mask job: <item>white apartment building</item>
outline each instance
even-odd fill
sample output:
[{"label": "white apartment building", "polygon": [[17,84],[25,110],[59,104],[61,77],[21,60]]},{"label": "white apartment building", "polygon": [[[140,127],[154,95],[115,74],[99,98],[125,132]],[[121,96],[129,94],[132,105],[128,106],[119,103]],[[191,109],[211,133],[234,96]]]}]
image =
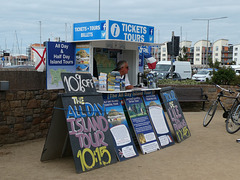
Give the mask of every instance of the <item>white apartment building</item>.
[{"label": "white apartment building", "polygon": [[236,62],[236,65],[240,65],[240,44],[236,45],[234,45],[233,48],[233,59],[232,60]]},{"label": "white apartment building", "polygon": [[215,61],[222,62],[222,53],[224,50],[223,48],[228,46],[228,40],[224,39],[219,39],[221,40],[218,40],[213,43],[212,50],[212,57],[213,63],[217,62]]},{"label": "white apartment building", "polygon": [[[206,64],[206,53],[207,41],[205,40],[199,40],[201,41],[197,41],[194,45],[194,55],[193,64],[196,65],[202,65]],[[208,40],[208,47],[210,47],[210,43]]]},{"label": "white apartment building", "polygon": [[[211,44],[209,40],[207,45],[207,40],[203,40],[197,41],[192,47],[192,41],[183,41],[179,43],[180,54],[185,54],[181,51],[183,47],[186,47],[186,53],[188,60],[192,65],[199,66],[205,66],[210,62],[206,62],[207,48],[208,46],[208,56],[213,62],[214,63],[217,61],[221,63],[223,65],[227,65],[236,62],[236,65],[240,65],[240,44],[234,46],[230,44],[228,44],[228,40],[226,39],[220,39],[216,41],[212,43]],[[152,54],[157,60],[158,61],[167,61],[171,60],[171,56],[168,55],[167,44],[169,42],[167,42],[160,44],[156,44],[157,46],[156,47],[152,47]],[[178,57],[176,57],[176,60],[178,60]]]},{"label": "white apartment building", "polygon": [[167,46],[167,42],[166,42],[162,44],[161,47],[161,56],[160,54],[161,58],[160,57],[161,61],[168,61],[168,57]]},{"label": "white apartment building", "polygon": [[184,47],[191,48],[192,44],[192,41],[182,41],[182,43],[181,41],[179,45],[180,49],[180,50]]}]

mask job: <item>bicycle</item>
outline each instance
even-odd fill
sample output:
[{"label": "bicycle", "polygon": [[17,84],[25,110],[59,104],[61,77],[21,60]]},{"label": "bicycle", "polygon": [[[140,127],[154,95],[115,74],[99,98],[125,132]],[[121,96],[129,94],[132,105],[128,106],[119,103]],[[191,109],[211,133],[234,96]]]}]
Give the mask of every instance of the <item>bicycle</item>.
[{"label": "bicycle", "polygon": [[[218,93],[216,100],[213,102],[205,116],[203,122],[203,126],[206,127],[207,127],[212,120],[214,116],[217,109],[218,103],[220,104],[224,112],[222,117],[228,119],[224,122],[226,122],[226,129],[228,133],[232,134],[238,131],[240,128],[239,113],[240,109],[239,92],[240,90],[237,90],[238,92],[236,96],[228,96],[224,94],[224,92],[228,92],[230,94],[234,94],[235,92],[228,89],[222,88],[222,87],[218,85],[214,85],[218,88],[222,90]],[[235,99],[230,109],[231,110],[227,110],[223,104],[221,100],[222,97],[231,98],[231,99]]]}]

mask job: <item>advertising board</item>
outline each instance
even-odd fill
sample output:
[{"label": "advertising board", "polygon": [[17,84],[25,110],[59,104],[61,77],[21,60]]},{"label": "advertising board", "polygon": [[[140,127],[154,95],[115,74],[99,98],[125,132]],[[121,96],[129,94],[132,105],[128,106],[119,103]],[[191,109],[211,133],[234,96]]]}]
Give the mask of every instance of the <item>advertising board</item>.
[{"label": "advertising board", "polygon": [[46,68],[47,76],[47,89],[63,89],[63,84],[60,76],[62,72],[75,72],[76,70],[75,57],[75,46],[73,43],[53,42],[47,42],[47,64]]},{"label": "advertising board", "polygon": [[104,20],[102,21],[85,22],[83,23],[74,23],[73,26],[73,40],[76,41],[94,40],[97,40],[106,39],[106,21]]},{"label": "advertising board", "polygon": [[117,21],[109,20],[105,20],[101,21],[97,21],[80,23],[75,23],[73,29],[73,41],[82,41],[103,40],[120,40],[132,42],[151,43],[155,42],[154,41],[154,27],[150,26],[136,24]]}]

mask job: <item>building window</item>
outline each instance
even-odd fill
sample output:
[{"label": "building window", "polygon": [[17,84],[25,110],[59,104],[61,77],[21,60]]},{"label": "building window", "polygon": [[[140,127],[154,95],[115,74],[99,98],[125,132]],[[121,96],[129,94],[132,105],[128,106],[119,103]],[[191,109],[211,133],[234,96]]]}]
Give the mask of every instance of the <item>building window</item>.
[{"label": "building window", "polygon": [[219,48],[218,47],[217,45],[215,50],[218,51]]},{"label": "building window", "polygon": [[200,51],[200,47],[196,47],[196,51]]},{"label": "building window", "polygon": [[199,61],[199,58],[196,58],[196,61]]},{"label": "building window", "polygon": [[237,56],[238,54],[239,53],[234,53],[234,56]]},{"label": "building window", "polygon": [[218,56],[218,53],[215,53],[215,56]]},{"label": "building window", "polygon": [[167,56],[165,55],[167,54],[162,54],[163,57]]},{"label": "building window", "polygon": [[163,50],[161,51],[166,52],[166,48],[165,47],[161,49]]},{"label": "building window", "polygon": [[235,51],[238,51],[238,47],[237,48],[236,46]]}]

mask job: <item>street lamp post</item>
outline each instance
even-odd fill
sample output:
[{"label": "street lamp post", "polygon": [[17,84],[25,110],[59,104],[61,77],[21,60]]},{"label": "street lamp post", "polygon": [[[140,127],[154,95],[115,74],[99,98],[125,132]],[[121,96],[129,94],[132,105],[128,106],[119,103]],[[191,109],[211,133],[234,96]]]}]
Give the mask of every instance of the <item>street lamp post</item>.
[{"label": "street lamp post", "polygon": [[99,1],[99,16],[98,20],[100,21],[100,0]]},{"label": "street lamp post", "polygon": [[194,20],[207,21],[207,43],[206,58],[206,63],[205,63],[207,67],[208,59],[208,48],[209,34],[209,21],[221,19],[228,18],[226,17],[219,17],[217,18],[210,18],[196,19],[192,19]]},{"label": "street lamp post", "polygon": [[42,42],[41,37],[42,39],[41,34],[41,21],[39,21],[40,27],[40,47]]}]

